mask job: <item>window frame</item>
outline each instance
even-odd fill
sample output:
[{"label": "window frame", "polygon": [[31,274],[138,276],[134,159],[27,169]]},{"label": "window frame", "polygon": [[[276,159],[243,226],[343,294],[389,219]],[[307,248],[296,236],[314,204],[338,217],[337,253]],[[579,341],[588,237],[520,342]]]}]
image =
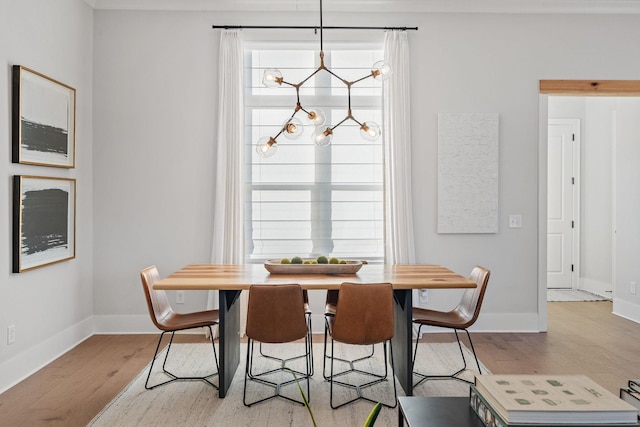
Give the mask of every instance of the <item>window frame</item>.
[{"label": "window frame", "polygon": [[[318,67],[320,59],[316,43],[304,42],[297,43],[285,42],[252,42],[245,47],[245,136],[244,147],[245,176],[244,180],[245,202],[245,262],[250,263],[261,263],[269,259],[299,255],[303,256],[332,255],[335,247],[331,242],[340,241],[333,234],[333,225],[337,220],[332,219],[333,203],[332,191],[347,191],[370,192],[373,196],[369,203],[379,206],[376,213],[371,221],[374,225],[374,231],[370,239],[363,239],[377,242],[378,251],[370,256],[350,254],[343,259],[361,259],[366,257],[368,262],[379,263],[384,262],[384,152],[381,139],[372,144],[379,145],[379,161],[371,164],[379,167],[378,182],[362,183],[353,182],[345,184],[333,181],[332,174],[333,163],[332,151],[322,147],[314,147],[314,162],[316,179],[311,183],[292,184],[254,183],[252,173],[256,157],[254,148],[257,141],[252,130],[255,125],[251,114],[258,108],[283,108],[292,110],[295,105],[295,88],[277,88],[269,90],[290,90],[291,97],[280,94],[266,95],[252,95],[254,66],[252,55],[255,50],[309,50],[314,52],[315,58],[314,67]],[[254,191],[309,191],[311,195],[310,208],[310,218],[302,221],[309,222],[311,229],[309,239],[312,246],[309,252],[298,253],[294,251],[273,256],[266,254],[262,257],[253,254],[256,240],[254,236],[253,197]],[[322,84],[313,86],[330,93],[321,93],[313,102],[313,106],[324,110],[327,115],[327,124],[334,127],[342,118],[332,118],[331,108],[336,109],[338,105],[347,107],[348,95],[336,96],[331,94],[332,86],[326,82],[332,78],[328,73],[319,73],[315,78],[326,79]],[[379,116],[376,121],[380,124],[382,115],[382,87],[371,90],[377,95],[351,95],[351,106],[355,117],[362,122],[367,121],[358,116],[364,111],[373,112]],[[325,50],[325,65],[331,69],[332,52],[350,50],[369,51],[378,55],[378,60],[383,58],[382,43],[364,43],[344,42],[334,44],[333,50]],[[329,201],[323,209],[313,208],[313,200]],[[277,143],[296,144],[299,140],[293,141],[280,137]],[[277,164],[278,153],[267,161]],[[304,98],[309,96],[301,93],[301,101],[306,109]],[[347,124],[343,124],[335,130],[340,133]],[[304,120],[303,113],[297,113],[299,117]],[[289,116],[285,114],[281,120],[286,120]],[[341,75],[337,69],[336,74]]]}]

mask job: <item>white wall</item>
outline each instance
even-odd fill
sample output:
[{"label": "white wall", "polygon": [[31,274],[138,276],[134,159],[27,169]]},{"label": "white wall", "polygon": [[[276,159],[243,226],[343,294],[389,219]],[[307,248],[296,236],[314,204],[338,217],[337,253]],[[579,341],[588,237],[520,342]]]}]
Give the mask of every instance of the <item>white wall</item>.
[{"label": "white wall", "polygon": [[[188,263],[210,263],[214,180],[214,142],[217,101],[217,74],[215,70],[218,45],[216,34],[210,28],[211,15],[195,13],[111,12],[95,12],[95,124],[94,170],[95,187],[94,244],[95,254],[94,281],[97,330],[103,332],[154,330],[149,318],[139,276],[140,269],[154,263],[164,276]],[[178,311],[204,308],[204,295],[188,292],[183,306],[175,306]]]},{"label": "white wall", "polygon": [[614,226],[616,230],[614,243],[616,254],[614,264],[615,277],[614,282],[614,312],[640,323],[640,293],[630,294],[630,282],[640,282],[640,274],[638,270],[637,255],[640,251],[640,224],[638,220],[640,216],[640,199],[637,192],[640,187],[640,169],[637,162],[640,157],[640,101],[636,98],[618,99],[616,113],[616,144],[614,156],[616,173],[615,178],[615,200],[616,210],[614,216]]},{"label": "white wall", "polygon": [[609,291],[606,296],[612,298],[613,284],[612,248],[613,244],[612,226],[613,186],[613,157],[614,143],[613,138],[615,126],[613,116],[617,103],[616,98],[602,97],[587,97],[585,101],[585,152],[583,153],[582,178],[581,218],[584,238],[581,242],[581,273],[584,289],[599,293],[603,290]]},{"label": "white wall", "polygon": [[[0,225],[0,392],[92,334],[93,294],[93,233],[92,112],[93,11],[83,0],[21,0],[0,2],[0,61],[2,61],[0,93],[0,126],[3,148],[0,152],[0,173],[3,183],[0,187]],[[77,89],[77,167],[71,170],[11,163],[11,68],[14,64],[29,67]],[[12,175],[32,175],[77,178],[77,259],[18,274],[12,273]],[[7,346],[6,333],[8,325],[16,325],[16,342]]]},{"label": "white wall", "polygon": [[[370,14],[358,21],[356,15],[325,14],[325,21],[337,25],[415,25],[421,29],[409,33],[412,59],[413,174],[418,262],[443,264],[463,273],[477,263],[492,269],[492,276],[478,330],[538,330],[538,160],[538,83],[540,79],[633,79],[640,73],[640,58],[628,54],[640,33],[640,16],[602,15],[406,14]],[[249,24],[259,22],[313,24],[317,16],[296,13],[260,14],[251,13],[96,11],[96,113],[96,242],[96,315],[146,315],[135,272],[153,261],[166,274],[187,262],[206,261],[209,256],[209,223],[212,164],[216,110],[215,95],[217,45],[220,33],[210,28],[212,24]],[[437,235],[436,231],[436,118],[438,112],[498,112],[500,116],[500,231],[495,235]],[[442,307],[455,301],[455,291],[430,292],[431,303]],[[505,223],[509,214],[523,215],[522,229],[509,229]],[[277,38],[270,32],[247,32],[246,37]],[[143,168],[144,155],[153,156],[153,168]],[[111,165],[117,161],[124,171],[114,176]],[[382,37],[382,33],[369,32],[351,37]],[[327,31],[324,37],[340,37]],[[299,37],[315,37],[301,32]]]}]

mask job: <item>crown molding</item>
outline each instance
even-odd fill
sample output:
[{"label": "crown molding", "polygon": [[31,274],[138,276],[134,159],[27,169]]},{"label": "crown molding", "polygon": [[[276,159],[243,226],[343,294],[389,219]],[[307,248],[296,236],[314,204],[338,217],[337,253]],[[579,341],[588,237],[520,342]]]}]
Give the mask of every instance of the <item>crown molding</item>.
[{"label": "crown molding", "polygon": [[[640,14],[640,0],[455,0],[324,0],[323,7],[324,11],[353,12],[444,13],[568,13],[591,14]],[[287,11],[306,12],[319,10],[319,0],[152,0],[83,0],[97,10],[146,10],[169,11],[220,11],[269,12]]]}]

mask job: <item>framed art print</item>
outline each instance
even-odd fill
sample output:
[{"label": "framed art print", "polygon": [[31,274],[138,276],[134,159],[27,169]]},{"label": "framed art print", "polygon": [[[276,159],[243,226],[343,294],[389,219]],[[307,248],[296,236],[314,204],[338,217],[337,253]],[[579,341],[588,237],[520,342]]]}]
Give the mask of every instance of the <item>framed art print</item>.
[{"label": "framed art print", "polygon": [[75,129],[76,95],[75,89],[37,72],[22,66],[14,65],[13,70],[12,128],[13,150],[13,162],[17,163],[67,168],[75,168]]},{"label": "framed art print", "polygon": [[76,183],[75,179],[29,176],[14,176],[13,220],[13,272],[18,273],[75,258],[75,235]]}]

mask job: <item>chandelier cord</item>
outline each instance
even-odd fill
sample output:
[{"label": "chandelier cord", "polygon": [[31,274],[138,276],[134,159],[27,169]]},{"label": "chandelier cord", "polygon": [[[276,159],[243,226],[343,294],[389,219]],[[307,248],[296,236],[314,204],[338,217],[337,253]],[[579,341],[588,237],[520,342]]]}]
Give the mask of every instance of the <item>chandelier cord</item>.
[{"label": "chandelier cord", "polygon": [[323,49],[323,4],[322,0],[320,0],[320,50],[322,53]]}]

